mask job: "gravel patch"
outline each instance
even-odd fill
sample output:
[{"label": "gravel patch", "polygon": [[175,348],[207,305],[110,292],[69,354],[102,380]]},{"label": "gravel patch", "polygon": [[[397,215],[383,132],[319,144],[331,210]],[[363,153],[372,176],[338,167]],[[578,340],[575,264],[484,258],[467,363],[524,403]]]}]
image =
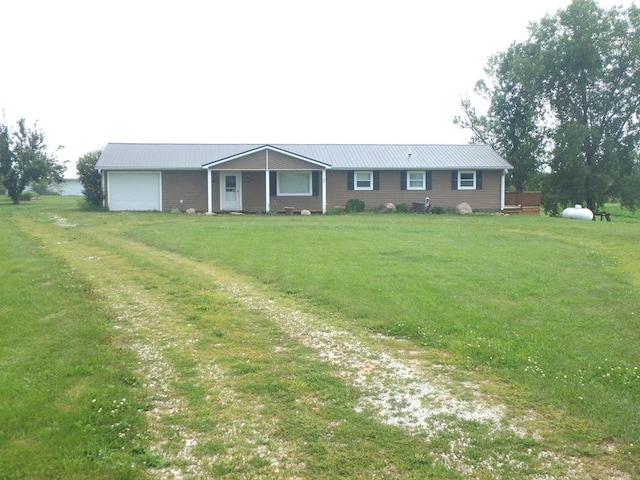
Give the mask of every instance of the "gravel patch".
[{"label": "gravel patch", "polygon": [[[534,480],[569,479],[593,479],[606,478],[620,480],[631,480],[628,476],[616,471],[607,472],[603,477],[602,472],[595,472],[575,458],[567,457],[551,452],[530,452],[530,456],[538,462],[540,473],[531,475],[529,464],[502,453],[480,458],[467,454],[473,446],[473,440],[465,433],[465,422],[479,423],[487,428],[489,434],[506,433],[521,438],[540,439],[539,434],[531,426],[535,420],[533,414],[519,418],[510,417],[505,406],[481,394],[480,386],[469,382],[453,381],[451,376],[455,369],[413,358],[403,349],[402,341],[378,335],[369,337],[366,344],[354,337],[353,333],[328,326],[322,320],[284,304],[240,283],[228,283],[221,288],[250,309],[260,311],[276,322],[283,330],[306,346],[315,350],[321,359],[338,367],[338,375],[359,390],[361,395],[357,410],[372,412],[380,422],[400,428],[429,440],[444,432],[453,437],[448,450],[435,454],[434,463],[456,470],[468,478],[486,478],[487,472],[494,472],[493,478],[508,478],[515,472],[522,478]],[[392,356],[388,345],[395,342],[398,347]],[[561,475],[557,474],[558,469],[565,472]]]}]

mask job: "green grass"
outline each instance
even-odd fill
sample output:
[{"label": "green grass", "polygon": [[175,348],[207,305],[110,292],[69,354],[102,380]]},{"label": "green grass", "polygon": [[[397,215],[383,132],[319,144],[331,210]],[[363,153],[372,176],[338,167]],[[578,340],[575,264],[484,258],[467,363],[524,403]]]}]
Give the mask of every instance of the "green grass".
[{"label": "green grass", "polygon": [[[255,442],[295,444],[305,462],[304,478],[369,478],[386,471],[399,478],[463,478],[458,473],[433,463],[433,451],[447,451],[453,438],[443,434],[425,445],[422,440],[355,411],[358,393],[333,375],[330,365],[316,362],[309,350],[290,339],[265,317],[246,311],[217,291],[215,283],[178,263],[168,254],[246,275],[342,328],[382,333],[408,339],[414,349],[432,353],[484,383],[489,390],[517,410],[535,409],[546,420],[544,441],[501,436],[488,440],[482,425],[466,425],[474,440],[469,451],[479,459],[496,452],[512,453],[524,462],[527,449],[569,448],[580,457],[608,461],[600,445],[615,445],[613,463],[639,475],[640,403],[639,303],[640,277],[640,216],[608,206],[613,222],[584,222],[542,217],[384,215],[294,216],[216,216],[83,212],[69,198],[46,198],[40,202],[16,207],[0,203],[1,239],[0,315],[4,326],[0,342],[0,478],[141,478],[146,466],[161,465],[166,460],[150,455],[144,414],[146,393],[134,371],[135,357],[121,346],[129,341],[111,328],[113,312],[96,291],[110,282],[135,285],[178,318],[174,328],[198,331],[199,342],[194,349],[168,348],[167,355],[178,375],[173,386],[187,400],[194,415],[172,418],[208,438],[198,444],[197,454],[228,457],[245,447],[228,432],[234,418],[250,418],[273,429],[270,437]],[[264,458],[250,455],[242,461],[218,461],[209,469],[213,477],[235,478],[268,475]],[[225,393],[207,387],[196,373],[200,364],[220,365],[237,401],[210,409],[211,398]],[[107,268],[104,279],[93,278],[89,266],[77,258],[99,256]],[[53,230],[49,213],[61,215],[79,227]],[[65,242],[74,245],[72,258],[61,254]],[[131,246],[130,240],[154,249],[148,254]],[[274,344],[283,350],[274,357]]]},{"label": "green grass", "polygon": [[13,216],[29,214],[27,209],[0,204],[1,230],[0,245],[0,317],[3,321],[0,342],[0,478],[133,478],[144,462],[150,460],[145,451],[145,422],[138,410],[142,405],[132,368],[136,358],[120,348],[107,327],[104,314],[96,310],[91,287],[81,282],[62,262],[45,254],[39,242],[20,233],[13,224]]},{"label": "green grass", "polygon": [[615,213],[613,222],[583,222],[549,218],[482,216],[473,217],[400,215],[392,217],[374,215],[317,217],[223,217],[165,223],[159,236],[157,226],[134,229],[130,234],[136,239],[205,261],[220,262],[340,317],[379,332],[409,338],[421,346],[447,350],[464,367],[487,372],[526,390],[528,402],[584,420],[590,427],[583,434],[635,443],[640,433],[640,353],[639,255],[636,244],[639,237],[637,216],[628,215],[621,221]]}]

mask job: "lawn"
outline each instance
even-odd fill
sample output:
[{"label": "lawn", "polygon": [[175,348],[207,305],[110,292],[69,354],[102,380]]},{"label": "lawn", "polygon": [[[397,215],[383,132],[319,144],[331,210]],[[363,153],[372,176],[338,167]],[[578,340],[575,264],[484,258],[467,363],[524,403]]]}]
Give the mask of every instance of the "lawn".
[{"label": "lawn", "polygon": [[120,347],[108,326],[108,315],[98,309],[91,285],[76,276],[61,259],[47,255],[39,242],[16,229],[12,219],[17,215],[32,215],[31,206],[17,207],[0,202],[0,316],[2,327],[0,340],[0,478],[136,478],[141,466],[153,459],[146,454],[145,421],[137,410],[145,405],[131,368],[135,361],[134,355]]},{"label": "lawn", "polygon": [[[198,274],[179,267],[181,260],[256,281],[261,287],[355,335],[379,334],[404,339],[417,351],[436,357],[484,385],[486,390],[516,410],[535,410],[544,421],[544,448],[565,449],[580,458],[613,464],[633,475],[640,474],[638,443],[640,436],[640,331],[638,327],[640,278],[640,216],[611,207],[613,222],[582,222],[544,217],[423,215],[231,216],[80,212],[73,199],[48,197],[39,202],[14,206],[0,202],[2,270],[0,305],[4,327],[0,360],[4,389],[0,396],[0,471],[11,477],[140,477],[146,469],[164,463],[151,450],[145,411],[149,393],[141,383],[129,335],[112,328],[114,312],[101,282],[133,284],[207,335],[211,345],[226,344],[225,353],[204,348],[192,357],[175,349],[167,353],[182,377],[173,387],[197,409],[208,405],[202,384],[187,381],[197,362],[214,361],[231,374],[230,384],[242,398],[257,400],[278,427],[273,435],[305,447],[307,478],[349,478],[358,470],[402,478],[460,478],[428,456],[445,438],[426,446],[418,440],[353,413],[356,392],[336,380],[327,365],[318,365],[293,341],[287,363],[276,362],[268,352],[286,337],[265,318],[241,313],[241,307],[226,300]],[[224,478],[265,477],[263,459],[256,457],[248,465],[218,463],[211,471]],[[312,394],[332,399],[331,408],[299,418],[283,413],[300,408],[296,400]],[[200,410],[198,420],[183,417],[179,422],[194,423],[201,434],[222,419]],[[225,439],[213,436],[202,443],[201,455],[225,452]],[[321,432],[347,418],[353,430],[338,432],[330,443]],[[87,261],[96,257],[112,267],[95,277]],[[54,219],[61,218],[74,228],[56,228]],[[63,253],[64,244],[74,244],[75,257]],[[115,400],[112,416],[99,416]],[[132,245],[155,253],[147,257]]]},{"label": "lawn", "polygon": [[303,299],[346,320],[382,333],[409,338],[421,346],[443,349],[453,354],[456,362],[468,368],[484,370],[526,390],[530,403],[562,411],[591,425],[587,435],[614,436],[632,444],[640,438],[640,336],[640,254],[637,249],[640,227],[634,216],[611,222],[585,222],[523,216],[479,216],[475,217],[395,215],[323,216],[319,217],[225,217],[202,221],[195,219],[165,224],[160,235],[155,225],[130,230],[129,234],[135,239],[205,261],[214,261],[252,276],[277,289]]}]

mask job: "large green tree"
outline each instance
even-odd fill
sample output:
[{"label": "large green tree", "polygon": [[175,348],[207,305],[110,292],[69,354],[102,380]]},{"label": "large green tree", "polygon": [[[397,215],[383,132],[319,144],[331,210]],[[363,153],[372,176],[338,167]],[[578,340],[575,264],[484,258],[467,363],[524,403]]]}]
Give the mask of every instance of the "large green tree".
[{"label": "large green tree", "polygon": [[456,124],[473,132],[472,143],[488,143],[515,167],[507,175],[508,185],[519,191],[538,188],[538,173],[542,164],[543,150],[545,143],[545,127],[537,121],[542,116],[544,105],[540,102],[538,94],[530,76],[531,52],[527,45],[514,44],[505,52],[492,56],[485,70],[490,81],[481,80],[477,82],[474,92],[490,103],[486,115],[478,115],[470,100],[464,98],[461,103],[464,115],[453,119]]},{"label": "large green tree", "polygon": [[102,152],[101,150],[97,150],[88,152],[78,159],[76,166],[79,176],[79,180],[83,187],[82,193],[88,206],[94,208],[98,208],[102,206],[103,198],[102,179],[102,175],[95,167],[98,160]]},{"label": "large green tree", "polygon": [[31,127],[27,127],[25,119],[20,119],[17,123],[17,128],[14,132],[6,124],[0,124],[0,176],[9,196],[15,204],[19,203],[20,197],[29,183],[44,180],[48,180],[53,183],[58,183],[62,181],[65,169],[64,165],[58,162],[54,154],[50,154],[46,145],[43,131],[37,128],[37,123]]},{"label": "large green tree", "polygon": [[[593,210],[600,208],[609,197],[619,198],[623,206],[634,209],[640,205],[640,9],[633,5],[625,9],[619,6],[605,11],[592,0],[574,0],[567,8],[530,25],[530,36],[525,42],[515,44],[505,53],[495,56],[487,69],[492,85],[485,91],[490,102],[488,113],[479,124],[485,127],[496,144],[521,145],[527,162],[533,165],[542,165],[547,173],[543,182],[543,205],[548,212],[555,214],[564,206],[580,203]],[[516,165],[520,157],[504,156]]]}]

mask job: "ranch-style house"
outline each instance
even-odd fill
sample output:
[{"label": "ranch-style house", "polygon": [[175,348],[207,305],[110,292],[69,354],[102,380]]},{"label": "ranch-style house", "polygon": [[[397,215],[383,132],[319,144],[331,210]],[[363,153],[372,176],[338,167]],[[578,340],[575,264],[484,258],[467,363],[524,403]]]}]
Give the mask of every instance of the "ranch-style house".
[{"label": "ranch-style house", "polygon": [[452,208],[465,201],[475,210],[497,211],[504,208],[505,176],[511,165],[487,145],[395,145],[373,144],[150,144],[108,143],[95,167],[102,172],[106,207],[113,211],[133,210],[150,211],[194,210],[200,212],[282,212],[287,207],[296,211],[306,210],[322,213],[345,206],[348,200],[356,198],[364,201],[367,208],[375,208],[389,202],[411,204],[425,201],[428,196],[431,205]]}]

